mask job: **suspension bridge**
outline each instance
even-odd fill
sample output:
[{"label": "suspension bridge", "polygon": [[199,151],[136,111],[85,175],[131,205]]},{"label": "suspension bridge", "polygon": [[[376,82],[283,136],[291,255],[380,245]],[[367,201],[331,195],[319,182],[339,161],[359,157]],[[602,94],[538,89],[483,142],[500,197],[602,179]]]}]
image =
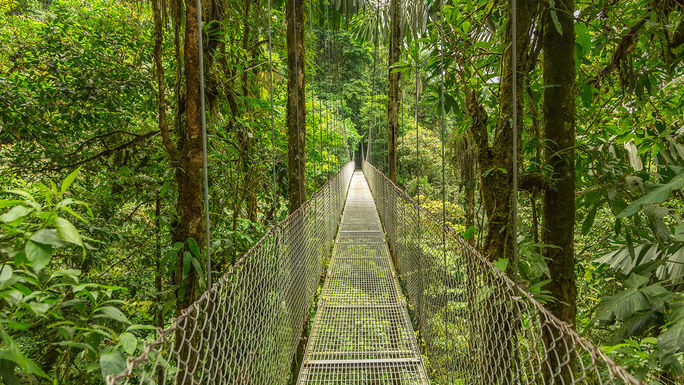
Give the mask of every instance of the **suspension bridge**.
[{"label": "suspension bridge", "polygon": [[[427,211],[366,161],[361,172],[349,162],[301,207],[271,230],[222,277],[167,328],[159,331],[157,339],[146,344],[142,354],[128,359],[125,372],[107,377],[107,384],[331,384],[641,384],[569,325],[558,320],[524,289],[514,283],[446,225]],[[296,379],[291,368],[305,327],[311,329]],[[312,324],[308,322],[322,276],[326,275]]]},{"label": "suspension bridge", "polygon": [[[537,384],[551,385],[642,384],[601,350],[550,313],[533,295],[492,264],[444,222],[429,212],[372,165],[372,130],[358,169],[352,161],[346,164],[289,217],[272,227],[235,265],[164,329],[159,329],[155,340],[146,342],[140,355],[129,357],[124,371],[106,378],[106,384],[208,384],[425,385],[429,384],[488,385]],[[444,86],[440,89],[442,148],[441,158],[444,171]],[[273,125],[273,76],[271,72],[271,129]],[[271,59],[271,26],[269,18],[269,63]],[[418,64],[416,68],[416,105],[418,105]],[[296,117],[299,123],[301,106],[297,105]],[[517,159],[515,141],[512,159]],[[207,190],[205,156],[205,195]]]}]

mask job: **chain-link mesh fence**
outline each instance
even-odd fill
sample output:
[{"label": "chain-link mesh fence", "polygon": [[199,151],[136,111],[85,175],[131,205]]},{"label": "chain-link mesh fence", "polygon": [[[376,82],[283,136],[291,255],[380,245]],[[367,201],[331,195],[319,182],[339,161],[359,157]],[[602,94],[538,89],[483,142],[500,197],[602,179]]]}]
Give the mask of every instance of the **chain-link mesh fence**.
[{"label": "chain-link mesh fence", "polygon": [[364,162],[363,169],[374,197],[394,259],[407,295],[414,322],[419,333],[423,355],[432,384],[468,384],[489,385],[520,384],[568,385],[573,384],[641,384],[637,380],[609,358],[594,345],[582,337],[569,325],[557,319],[526,291],[517,285],[474,249],[448,226],[433,216],[369,163]]},{"label": "chain-link mesh fence", "polygon": [[138,384],[285,384],[289,382],[290,367],[302,333],[303,326],[308,317],[326,260],[335,236],[354,168],[353,163],[348,163],[299,209],[271,230],[246,253],[227,273],[165,329],[159,331],[157,340],[146,344],[141,355],[127,359],[127,369],[118,375],[109,375],[106,381],[108,385],[123,383]]}]

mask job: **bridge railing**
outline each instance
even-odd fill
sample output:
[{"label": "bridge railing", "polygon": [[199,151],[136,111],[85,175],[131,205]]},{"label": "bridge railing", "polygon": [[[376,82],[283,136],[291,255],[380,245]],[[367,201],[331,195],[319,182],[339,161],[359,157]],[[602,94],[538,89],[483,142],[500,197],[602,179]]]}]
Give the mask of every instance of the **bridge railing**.
[{"label": "bridge railing", "polygon": [[146,343],[140,355],[128,358],[126,370],[119,374],[107,376],[107,385],[123,383],[140,384],[286,384],[295,352],[299,343],[304,323],[308,319],[320,278],[337,229],[355,165],[349,162],[300,208],[272,229],[260,240],[220,279],[166,328],[158,331],[158,339]]},{"label": "bridge railing", "polygon": [[557,319],[529,293],[510,279],[460,237],[454,230],[432,215],[369,163],[364,162],[363,170],[374,197],[393,256],[408,298],[413,320],[418,331],[423,355],[432,384],[476,384],[480,385],[523,384],[641,384],[594,345],[582,337],[569,325]]}]

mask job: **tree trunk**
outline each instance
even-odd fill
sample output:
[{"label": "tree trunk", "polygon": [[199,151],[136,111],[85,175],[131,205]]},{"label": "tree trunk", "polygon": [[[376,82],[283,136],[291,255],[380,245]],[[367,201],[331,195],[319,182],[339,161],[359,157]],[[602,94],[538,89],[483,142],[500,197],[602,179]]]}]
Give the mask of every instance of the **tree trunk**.
[{"label": "tree trunk", "polygon": [[[305,98],[304,11],[304,0],[286,0],[288,70],[288,89],[287,112],[288,144],[288,193],[290,204],[289,210],[292,214],[306,201],[305,178],[305,155],[306,135]],[[306,225],[305,218],[301,215],[296,215],[291,220],[290,225],[288,261],[290,274],[290,278],[288,294],[290,314],[294,315],[299,314],[297,307],[302,305],[301,301],[305,298],[305,289],[302,284],[304,277],[304,256],[302,252],[306,247]],[[307,329],[308,311],[303,319],[291,315],[290,325],[295,337],[299,338],[291,368],[291,384],[296,381],[307,340],[301,331]]]},{"label": "tree trunk", "polygon": [[[552,281],[546,287],[556,299],[549,307],[553,314],[563,321],[574,324],[576,313],[576,290],[574,266],[575,180],[574,156],[575,134],[575,107],[574,103],[575,77],[574,49],[575,43],[574,22],[573,18],[574,6],[573,0],[556,0],[556,10],[546,9],[543,18],[545,25],[543,39],[544,125],[545,143],[548,143],[544,156],[545,163],[553,168],[553,180],[557,182],[545,191],[542,209],[542,242],[556,247],[544,249],[544,255],[548,262]],[[553,343],[556,347],[555,354],[549,354],[550,372],[560,372],[555,383],[567,383],[571,377],[575,364],[573,355],[563,349],[565,345],[552,339],[560,337],[547,330],[544,338],[548,346]],[[558,32],[554,24],[552,12],[554,12],[562,28],[562,33]],[[571,346],[570,340],[565,342]]]},{"label": "tree trunk", "polygon": [[[174,235],[174,241],[187,242],[187,238],[193,238],[201,246],[204,242],[204,235],[202,189],[202,167],[203,163],[200,97],[200,76],[197,13],[196,3],[189,0],[186,4],[186,21],[184,55],[186,89],[185,94],[185,125],[183,135],[180,136],[178,145],[179,151],[178,161],[179,165],[175,175],[178,185],[179,222]],[[188,306],[197,296],[197,279],[195,271],[191,270],[185,280],[186,291],[179,303],[179,310]],[[183,264],[179,263],[179,270]]]},{"label": "tree trunk", "polygon": [[[178,187],[178,201],[179,219],[173,234],[174,241],[186,243],[189,238],[193,238],[201,248],[204,243],[203,203],[202,196],[202,167],[203,163],[200,96],[200,75],[198,34],[197,5],[195,1],[187,1],[186,8],[184,51],[185,79],[185,125],[181,129],[177,145],[178,153],[175,177]],[[194,343],[188,339],[196,336],[192,332],[193,325],[187,324],[191,320],[187,319],[181,323],[176,336],[180,364],[178,377],[181,384],[192,384],[196,382],[195,374],[186,369],[195,367],[197,358],[190,346]],[[186,276],[182,276],[183,258],[180,253],[175,274],[175,281],[179,286],[176,292],[177,298],[177,315],[198,297],[199,289],[197,273],[194,268],[190,268]]]},{"label": "tree trunk", "polygon": [[396,183],[397,171],[397,140],[399,125],[399,117],[401,72],[394,72],[394,65],[400,60],[401,54],[401,48],[403,39],[400,0],[391,0],[390,6],[391,22],[391,30],[389,51],[388,76],[388,148],[389,170],[389,178]]},{"label": "tree trunk", "polygon": [[290,213],[295,211],[305,202],[305,141],[306,137],[305,96],[304,15],[304,0],[286,0],[287,33],[288,73],[287,127],[288,131],[288,193],[290,204]]}]

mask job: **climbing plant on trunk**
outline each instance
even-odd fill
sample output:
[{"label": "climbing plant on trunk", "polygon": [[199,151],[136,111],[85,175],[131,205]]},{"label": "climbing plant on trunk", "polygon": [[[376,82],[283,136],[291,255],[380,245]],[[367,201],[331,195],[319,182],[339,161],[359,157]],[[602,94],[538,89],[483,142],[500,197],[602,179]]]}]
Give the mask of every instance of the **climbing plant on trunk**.
[{"label": "climbing plant on trunk", "polygon": [[[563,321],[574,324],[576,312],[576,297],[574,243],[575,203],[575,159],[574,155],[575,139],[575,37],[573,13],[574,9],[574,0],[555,0],[555,8],[548,7],[544,10],[542,19],[544,24],[543,43],[544,121],[544,140],[546,144],[544,161],[553,171],[552,177],[553,183],[546,183],[542,209],[542,243],[552,246],[543,248],[543,254],[548,263],[551,278],[551,282],[546,286],[556,300],[548,304],[553,314]],[[557,342],[559,336],[546,330],[544,336],[547,346],[555,345],[557,356],[550,360],[551,365],[556,367],[549,368],[551,373],[559,373],[564,383],[571,381],[574,356],[562,348],[570,345]]]}]

